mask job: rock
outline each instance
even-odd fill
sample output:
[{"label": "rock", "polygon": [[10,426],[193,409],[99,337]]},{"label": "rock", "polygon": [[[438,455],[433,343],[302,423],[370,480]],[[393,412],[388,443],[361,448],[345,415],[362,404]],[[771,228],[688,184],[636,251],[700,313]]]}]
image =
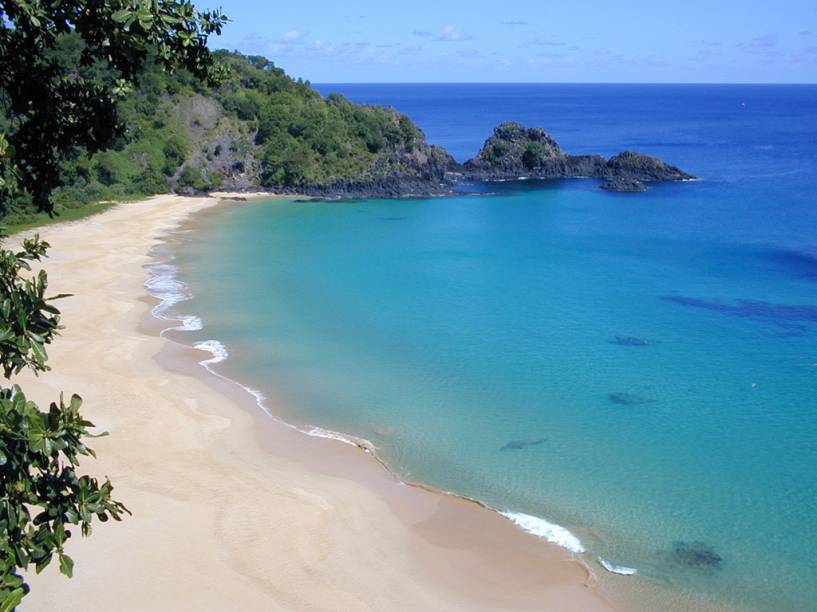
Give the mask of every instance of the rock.
[{"label": "rock", "polygon": [[617,177],[608,180],[601,185],[601,188],[608,191],[637,193],[635,192],[643,192],[647,190],[646,186],[639,180],[631,178]]},{"label": "rock", "polygon": [[681,542],[673,543],[673,555],[676,560],[687,566],[695,568],[711,568],[720,565],[722,558],[711,546],[700,541],[686,542]]},{"label": "rock", "polygon": [[[543,179],[594,178],[606,180],[602,187],[607,190],[633,192],[646,190],[644,182],[688,179],[692,176],[656,158],[628,151],[618,154],[608,160],[599,155],[571,155],[564,152],[554,138],[541,128],[529,128],[515,122],[506,122],[497,126],[476,157],[461,165],[442,147],[429,144],[418,128],[416,140],[409,146],[392,146],[367,169],[354,176],[287,186],[269,186],[270,191],[330,198],[383,198],[422,197],[453,194],[453,185],[469,181],[490,181],[529,178]],[[198,151],[177,172],[174,182],[186,166],[201,168],[205,177],[217,173],[224,178],[219,190],[238,191],[258,191],[263,168],[257,154],[261,148],[254,144],[250,135],[217,132],[210,137],[205,130],[212,122],[213,108],[200,105],[195,107],[199,115],[203,114],[206,121],[196,118],[193,124],[201,133]],[[400,115],[393,110],[396,122]]]},{"label": "rock", "polygon": [[527,128],[516,122],[507,122],[499,125],[488,139],[476,157],[461,166],[449,167],[449,176],[458,175],[466,180],[487,181],[526,178],[549,179],[561,179],[587,177],[605,179],[604,188],[611,191],[639,192],[647,190],[643,182],[656,181],[674,181],[695,178],[657,158],[630,151],[623,152],[607,160],[598,155],[571,155],[564,152],[552,136],[540,128]]},{"label": "rock", "polygon": [[673,166],[669,165],[657,158],[630,151],[625,151],[609,159],[602,170],[602,178],[613,179],[626,179],[638,181],[669,181],[688,180],[694,177]]}]

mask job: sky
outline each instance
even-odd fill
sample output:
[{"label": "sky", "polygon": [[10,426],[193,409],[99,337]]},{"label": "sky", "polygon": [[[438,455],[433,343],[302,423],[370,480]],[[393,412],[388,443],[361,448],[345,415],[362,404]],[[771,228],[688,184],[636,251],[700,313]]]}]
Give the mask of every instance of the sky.
[{"label": "sky", "polygon": [[817,83],[817,0],[606,0],[475,0],[467,1],[387,0],[220,0],[196,0],[198,8],[222,8],[231,21],[211,47],[267,56],[291,75],[319,83],[374,82],[599,82],[694,83]]}]

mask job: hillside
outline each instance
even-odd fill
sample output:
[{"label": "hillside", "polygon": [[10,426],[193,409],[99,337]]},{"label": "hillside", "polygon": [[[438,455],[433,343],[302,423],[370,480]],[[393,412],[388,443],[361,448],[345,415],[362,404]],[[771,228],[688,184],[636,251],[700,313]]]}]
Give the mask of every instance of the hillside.
[{"label": "hillside", "polygon": [[[267,59],[218,50],[217,59],[229,67],[229,76],[217,89],[208,89],[186,72],[168,74],[152,66],[141,78],[140,87],[120,104],[128,132],[111,149],[92,155],[81,154],[61,168],[64,185],[53,194],[57,213],[98,201],[134,197],[170,191],[189,193],[219,189],[242,190],[261,188],[329,196],[375,196],[422,195],[444,191],[445,172],[454,161],[443,148],[429,145],[422,131],[406,116],[390,108],[354,104],[336,93],[324,98],[305,81],[293,79]],[[34,212],[23,198],[5,212],[6,221],[19,222]],[[59,61],[74,62],[79,49],[70,36],[65,38]]]}]

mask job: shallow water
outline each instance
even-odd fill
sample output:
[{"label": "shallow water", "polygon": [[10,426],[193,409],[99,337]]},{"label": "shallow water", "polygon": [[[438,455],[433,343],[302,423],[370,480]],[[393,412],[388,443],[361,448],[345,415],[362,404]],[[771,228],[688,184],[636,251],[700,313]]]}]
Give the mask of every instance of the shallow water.
[{"label": "shallow water", "polygon": [[517,118],[547,127],[569,151],[611,153],[627,147],[658,155],[702,177],[700,182],[656,186],[644,195],[602,193],[596,181],[500,183],[485,188],[498,194],[427,200],[252,203],[216,212],[177,252],[181,275],[195,298],[175,308],[202,318],[203,330],[190,332],[195,341],[220,340],[230,353],[223,370],[254,388],[276,392],[298,420],[369,439],[389,465],[405,477],[476,498],[508,513],[521,526],[575,550],[592,565],[602,558],[614,585],[658,587],[668,607],[684,608],[697,596],[747,609],[803,610],[817,599],[817,355],[817,87],[590,86],[354,86],[336,87],[358,101],[393,103],[416,118],[432,140],[450,146],[460,159],[473,154],[498,118]]}]

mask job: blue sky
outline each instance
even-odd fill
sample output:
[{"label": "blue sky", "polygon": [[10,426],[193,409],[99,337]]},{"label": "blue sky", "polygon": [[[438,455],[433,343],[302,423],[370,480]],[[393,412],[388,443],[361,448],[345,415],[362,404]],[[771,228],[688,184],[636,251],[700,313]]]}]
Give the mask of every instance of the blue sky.
[{"label": "blue sky", "polygon": [[[221,37],[213,41],[212,46],[267,56],[294,76],[322,82],[817,82],[817,0],[738,1],[710,0],[581,0],[425,1],[365,0],[349,1],[307,0],[295,1],[223,0],[220,5],[232,20]],[[217,7],[209,0],[197,0],[201,8]]]}]

